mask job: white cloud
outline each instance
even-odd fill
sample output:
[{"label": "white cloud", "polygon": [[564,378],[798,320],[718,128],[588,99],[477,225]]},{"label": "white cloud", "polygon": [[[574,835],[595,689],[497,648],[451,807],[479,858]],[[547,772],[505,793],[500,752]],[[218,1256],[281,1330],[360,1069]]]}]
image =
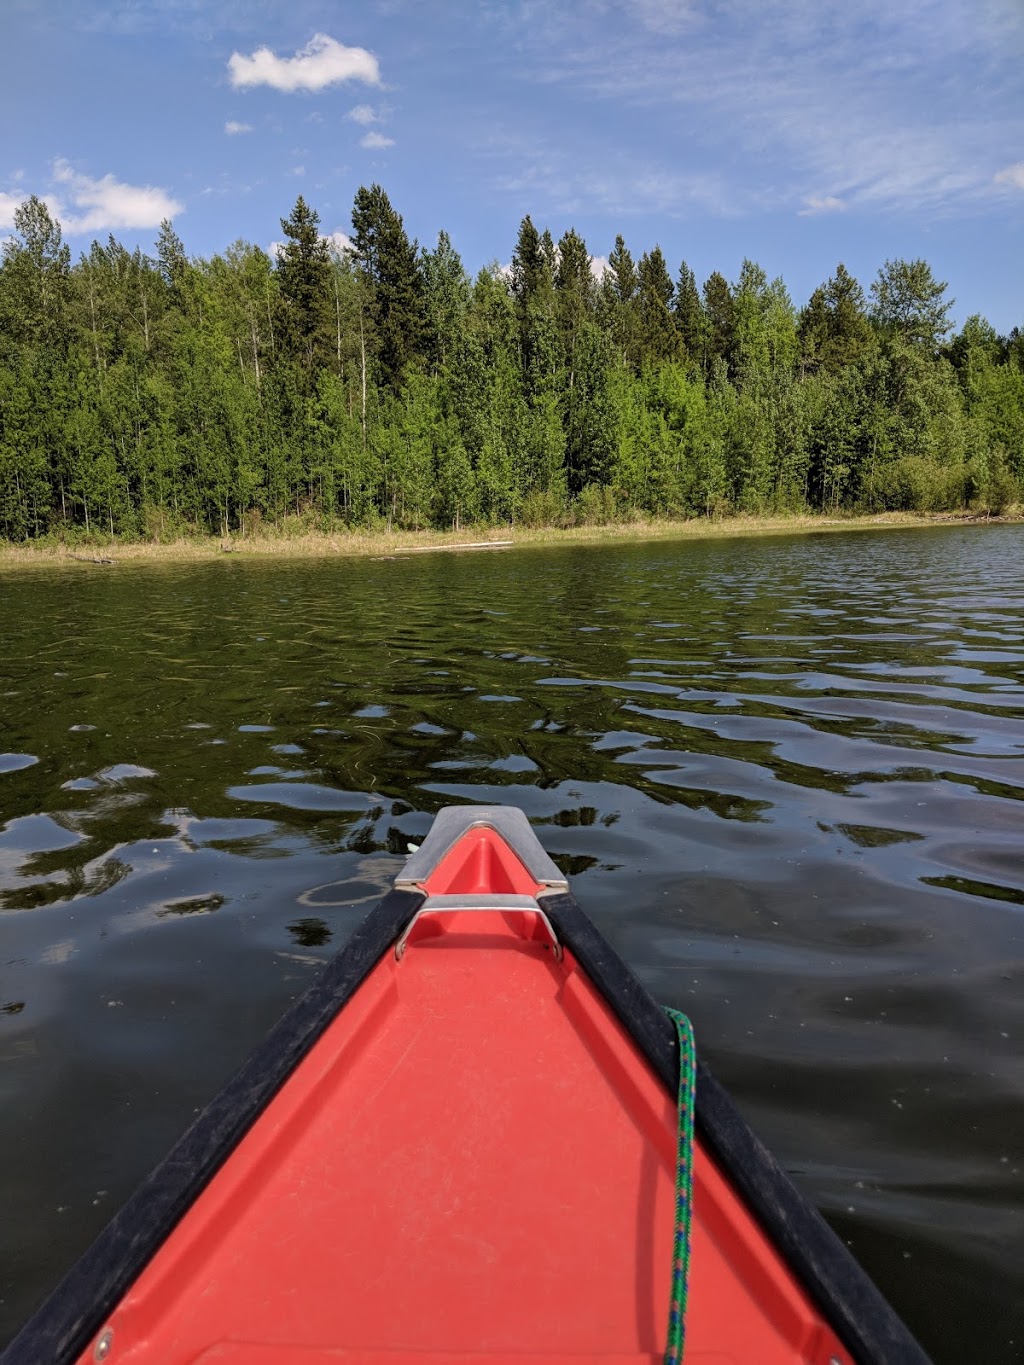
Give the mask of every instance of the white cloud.
[{"label": "white cloud", "polygon": [[333,84],[349,80],[359,80],[372,85],[380,85],[379,65],[374,55],[362,48],[345,46],[326,34],[318,33],[292,57],[279,57],[267,47],[261,47],[249,56],[234,52],[228,62],[231,84],[237,88],[265,85],[284,92],[293,92],[298,90],[319,91]]},{"label": "white cloud", "polygon": [[995,183],[1007,185],[1019,189],[1024,189],[1024,161],[1001,169],[994,177]]},{"label": "white cloud", "polygon": [[253,131],[252,125],[246,123],[230,120],[224,124],[224,132],[229,136],[234,136],[244,134]]},{"label": "white cloud", "polygon": [[339,255],[343,255],[354,250],[354,245],[351,238],[346,234],[340,230],[336,230],[325,237],[324,239],[332,251]]},{"label": "white cloud", "polygon": [[598,283],[601,282],[609,264],[607,256],[601,255],[600,256],[590,255],[590,268],[593,279]]},{"label": "white cloud", "polygon": [[380,121],[380,117],[374,109],[368,104],[361,104],[356,106],[347,113],[346,117],[364,126],[370,125],[376,122]]},{"label": "white cloud", "polygon": [[[354,250],[354,245],[351,238],[339,229],[321,236],[321,240],[326,243],[329,249],[338,256]],[[286,243],[275,239],[267,246],[267,252],[272,260],[276,260],[279,253],[284,250]]]},{"label": "white cloud", "polygon": [[0,191],[0,230],[8,229],[14,226],[14,213],[25,199],[25,195],[12,194]]},{"label": "white cloud", "polygon": [[360,141],[360,145],[366,149],[377,150],[387,149],[395,144],[393,139],[378,132],[373,131],[366,134]]},{"label": "white cloud", "polygon": [[[585,6],[552,6],[524,0],[519,9],[524,66],[535,83],[625,107],[648,119],[653,131],[643,158],[651,170],[683,191],[663,211],[681,215],[695,208],[722,214],[776,211],[837,212],[828,201],[840,199],[850,212],[972,212],[1017,183],[1011,165],[993,181],[1010,148],[1024,144],[1019,4],[986,0],[965,7],[946,0],[861,0],[857,6],[846,0],[717,0],[715,4],[672,0],[601,0],[603,13],[618,11],[631,22],[619,24],[614,36],[585,20]],[[583,203],[588,180],[607,183],[626,212],[636,165],[615,156],[617,143],[605,139],[600,153],[577,155],[563,184],[534,205],[547,211],[569,198]],[[681,145],[687,174],[709,182],[690,194],[679,171]],[[526,180],[537,167],[534,156],[508,157]],[[667,199],[653,188],[642,197],[645,210]]]},{"label": "white cloud", "polygon": [[299,164],[291,168],[291,174],[298,177],[304,176],[306,172],[306,169],[304,165]]},{"label": "white cloud", "polygon": [[155,227],[165,218],[170,218],[183,211],[183,205],[161,188],[149,186],[134,186],[119,182],[111,173],[97,180],[76,172],[67,161],[60,159],[53,164],[53,178],[57,183],[67,186],[72,203],[79,213],[61,213],[62,224],[71,234],[120,229],[137,229]]},{"label": "white cloud", "polygon": [[821,196],[809,195],[804,198],[804,208],[798,211],[800,216],[808,216],[845,211],[846,205],[844,201],[836,196],[830,195]]}]

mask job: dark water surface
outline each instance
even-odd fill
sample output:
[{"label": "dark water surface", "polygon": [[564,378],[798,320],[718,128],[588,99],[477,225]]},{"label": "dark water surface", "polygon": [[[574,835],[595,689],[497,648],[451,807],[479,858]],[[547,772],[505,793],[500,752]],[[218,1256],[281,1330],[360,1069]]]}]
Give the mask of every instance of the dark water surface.
[{"label": "dark water surface", "polygon": [[700,1048],[751,1120],[941,1362],[1019,1362],[1024,1343],[1024,529],[997,527],[429,555],[392,560],[53,569],[0,575],[0,1340],[8,1337],[373,903],[441,804],[462,801],[519,803],[603,930],[660,999],[691,1012]]}]

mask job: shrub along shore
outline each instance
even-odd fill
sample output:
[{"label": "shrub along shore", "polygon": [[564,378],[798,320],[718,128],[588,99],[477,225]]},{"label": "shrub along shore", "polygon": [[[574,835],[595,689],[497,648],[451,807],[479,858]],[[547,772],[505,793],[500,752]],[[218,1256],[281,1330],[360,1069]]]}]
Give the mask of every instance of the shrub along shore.
[{"label": "shrub along shore", "polygon": [[866,292],[841,264],[801,308],[751,259],[732,283],[716,270],[700,285],[684,260],[674,277],[657,245],[635,259],[619,235],[598,278],[588,244],[571,228],[558,241],[523,218],[508,268],[488,267],[471,280],[446,232],[427,250],[411,240],[382,187],[375,185],[356,193],[350,243],[338,252],[301,196],[282,225],[284,242],[274,257],[242,240],[208,260],[189,257],[170,222],[162,224],[152,257],[108,238],[73,262],[59,224],[36,197],[19,207],[0,265],[0,538],[13,542],[92,537],[163,543],[203,533],[252,543],[263,528],[366,532],[610,524],[679,519],[714,524],[732,515],[973,511],[1001,513],[1024,493],[1024,334],[1001,335],[976,315],[954,334],[946,288],[924,261],[886,261]]},{"label": "shrub along shore", "polygon": [[816,534],[871,530],[923,528],[1016,522],[1024,525],[1024,514],[1012,512],[999,516],[971,513],[888,513],[830,518],[819,514],[738,515],[719,519],[642,519],[599,525],[531,527],[476,526],[453,531],[313,530],[294,517],[278,528],[264,528],[254,534],[223,537],[196,535],[163,541],[128,541],[95,534],[68,542],[51,537],[16,544],[0,542],[0,568],[34,568],[75,563],[107,565],[144,562],[169,564],[221,560],[227,555],[267,562],[275,559],[354,557],[391,558],[433,551],[471,553],[515,547],[735,538],[766,535]]}]

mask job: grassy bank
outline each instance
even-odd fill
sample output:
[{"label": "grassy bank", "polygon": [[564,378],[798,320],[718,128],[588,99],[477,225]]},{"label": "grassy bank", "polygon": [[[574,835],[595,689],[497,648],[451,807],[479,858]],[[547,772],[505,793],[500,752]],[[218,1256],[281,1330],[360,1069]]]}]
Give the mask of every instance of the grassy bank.
[{"label": "grassy bank", "polygon": [[251,559],[285,558],[388,557],[431,550],[469,552],[508,545],[631,542],[742,537],[748,536],[961,525],[981,521],[1022,523],[1021,514],[989,518],[953,513],[922,514],[895,512],[845,517],[798,514],[681,520],[653,519],[594,526],[525,528],[521,527],[462,528],[459,532],[415,531],[296,531],[267,529],[250,536],[184,538],[168,542],[93,541],[87,544],[65,544],[55,541],[21,544],[0,543],[0,566],[9,568],[75,564],[102,565],[135,562],[196,562],[220,559],[229,554]]}]

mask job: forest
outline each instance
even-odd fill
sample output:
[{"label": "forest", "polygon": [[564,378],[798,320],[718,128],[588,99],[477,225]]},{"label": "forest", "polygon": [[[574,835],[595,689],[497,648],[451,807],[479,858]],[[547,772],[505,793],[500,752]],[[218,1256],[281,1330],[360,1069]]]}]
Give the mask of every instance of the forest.
[{"label": "forest", "polygon": [[208,260],[188,256],[171,222],[162,223],[152,257],[110,238],[73,261],[59,224],[34,196],[20,207],[0,265],[0,536],[10,541],[252,534],[265,527],[458,528],[470,524],[568,525],[655,517],[720,517],[739,512],[1009,509],[1024,494],[1024,333],[1003,337],[976,314],[955,334],[945,287],[924,260],[887,260],[866,292],[842,265],[797,309],[784,284],[747,259],[734,282],[715,271],[700,285],[685,261],[674,276],[658,246],[635,258],[619,235],[597,280],[588,244],[572,229],[557,240],[524,217],[508,267],[489,266],[471,280],[447,232],[428,250],[410,238],[384,190],[376,184],[355,194],[350,248],[339,252],[321,234],[318,215],[300,196],[274,255],[242,240]]}]

